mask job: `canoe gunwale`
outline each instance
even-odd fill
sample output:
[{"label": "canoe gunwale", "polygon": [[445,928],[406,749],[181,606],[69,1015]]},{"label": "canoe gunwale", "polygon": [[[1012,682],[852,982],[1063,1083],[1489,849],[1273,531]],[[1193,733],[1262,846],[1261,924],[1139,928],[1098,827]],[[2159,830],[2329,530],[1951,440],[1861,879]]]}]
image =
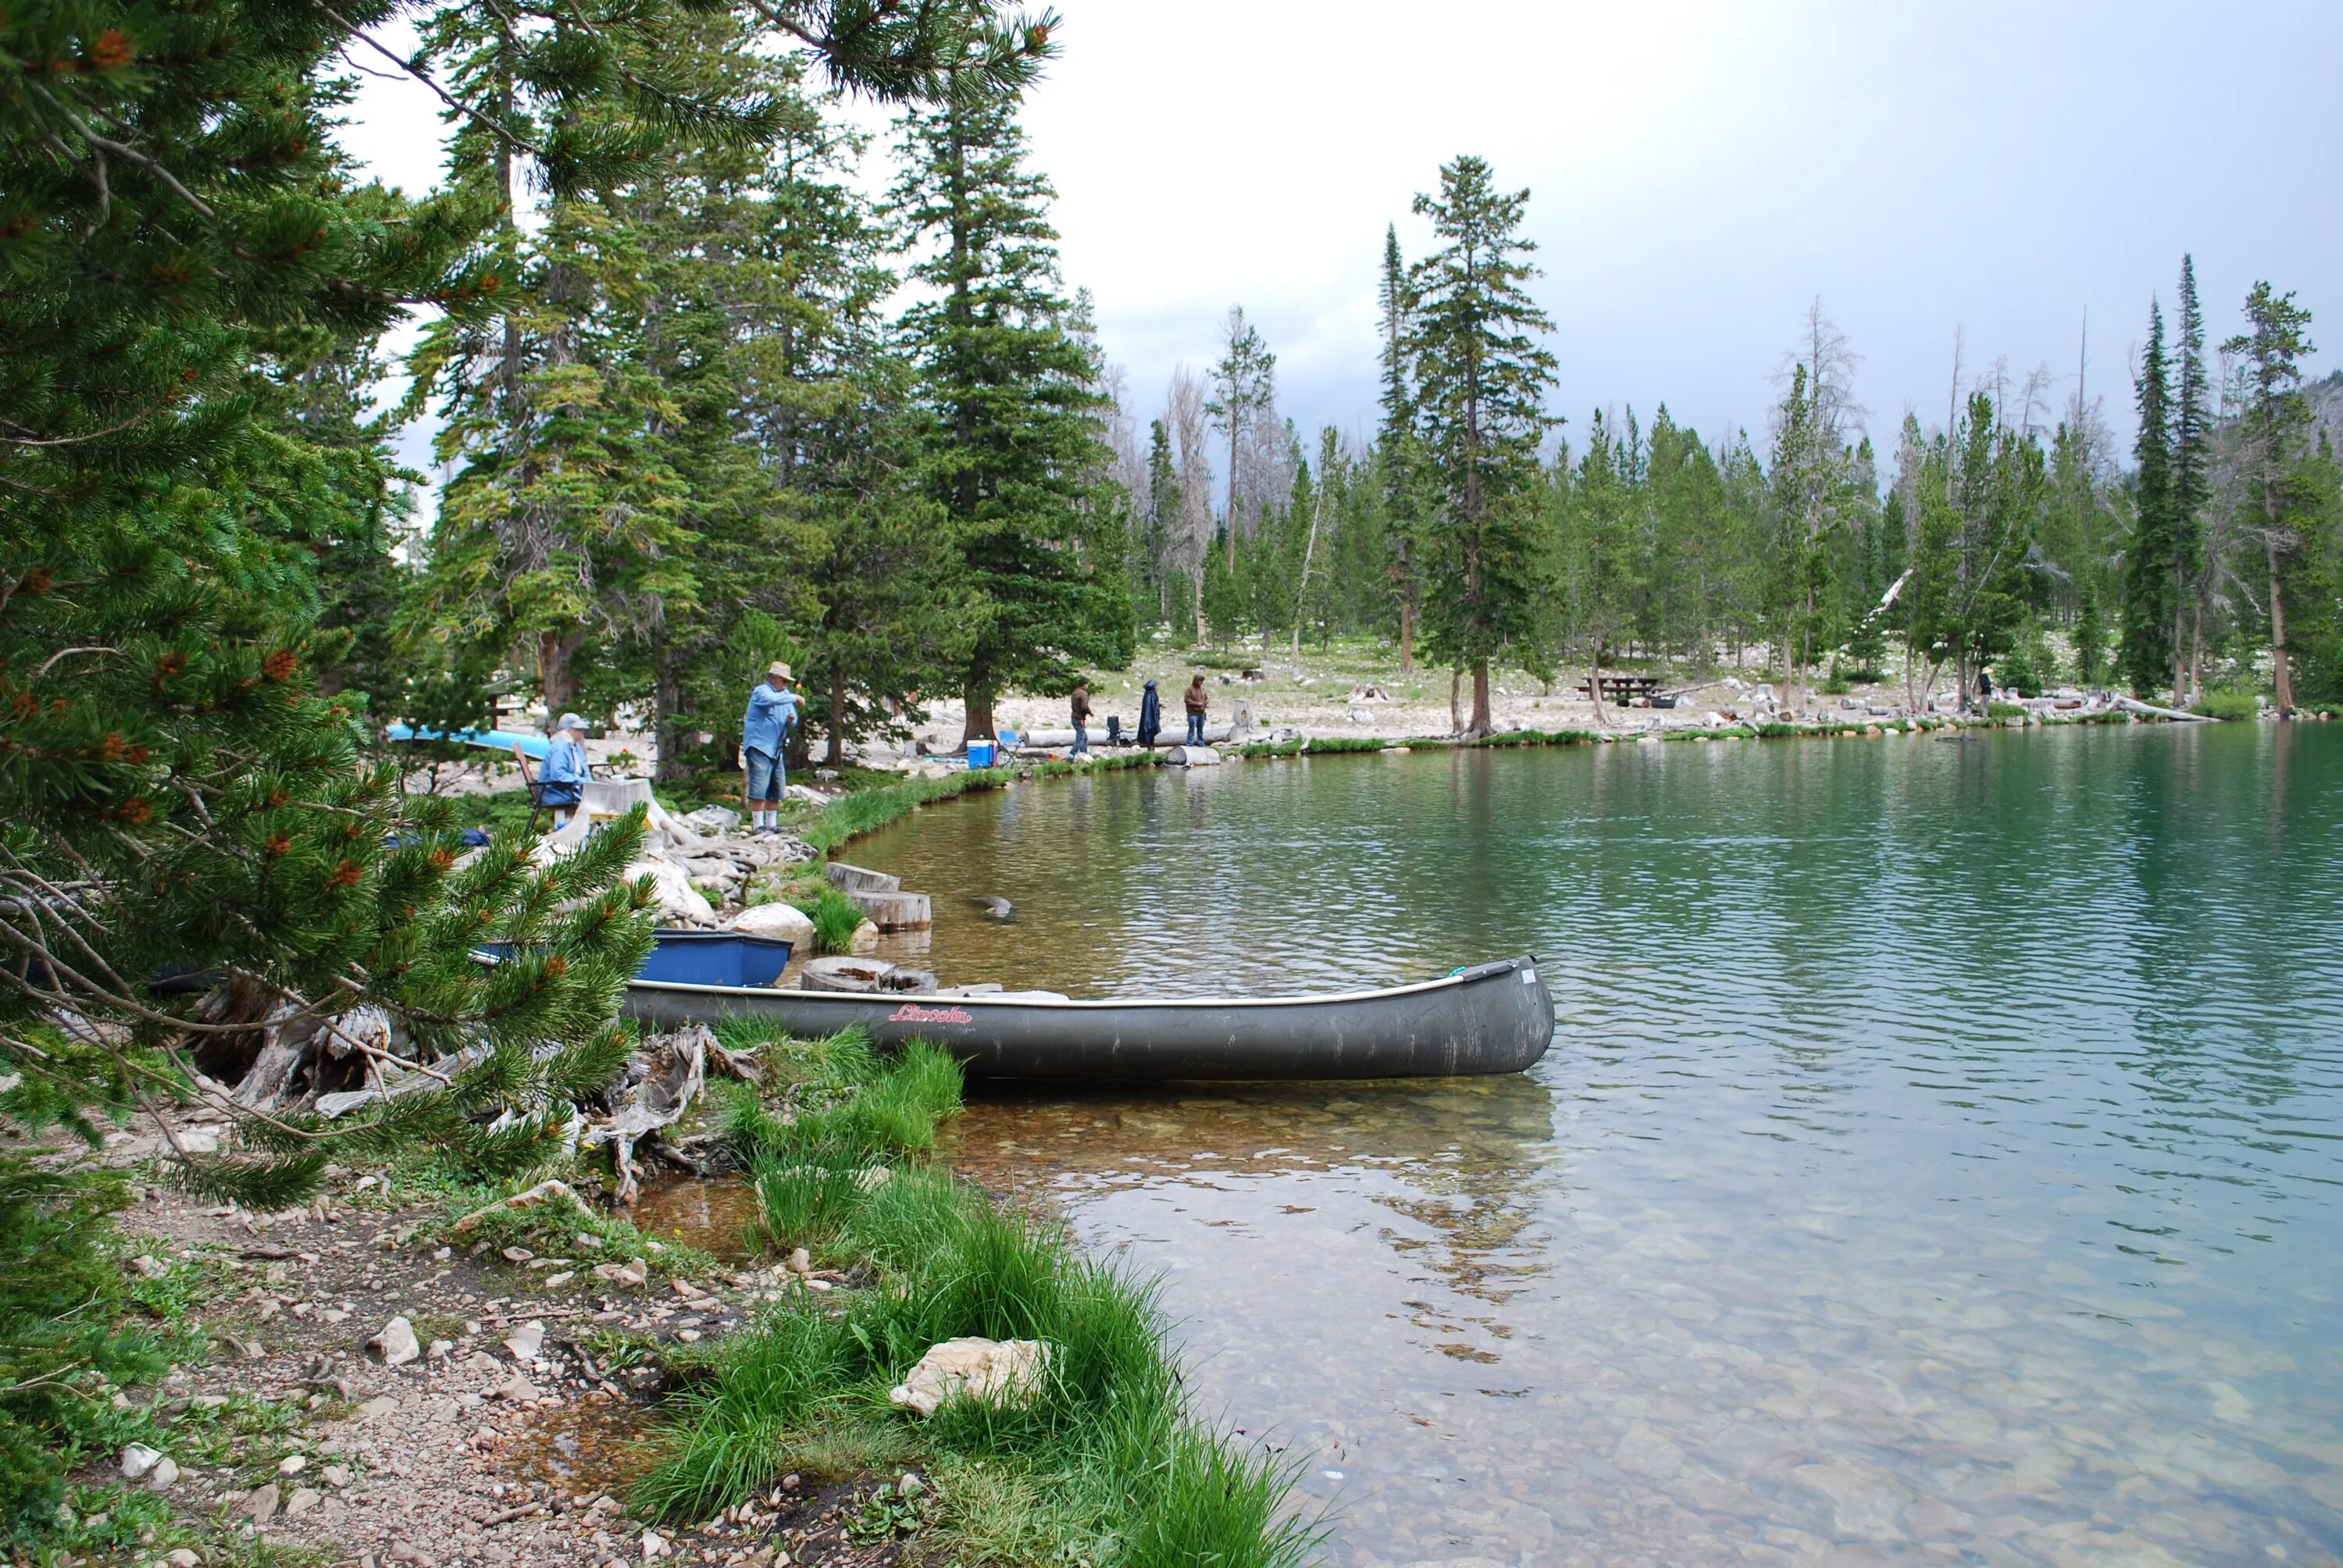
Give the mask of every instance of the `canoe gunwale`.
[{"label": "canoe gunwale", "polygon": [[828,1000],[862,998],[910,1000],[948,1000],[958,1006],[1059,1010],[1283,1008],[1368,1002],[1423,994],[1445,988],[1459,987],[1518,972],[1518,965],[1538,963],[1533,955],[1400,986],[1363,990],[1262,998],[1170,998],[1044,999],[1027,996],[943,995],[933,992],[790,992],[769,987],[734,987],[646,980],[629,981],[628,990],[736,997],[807,995]]}]

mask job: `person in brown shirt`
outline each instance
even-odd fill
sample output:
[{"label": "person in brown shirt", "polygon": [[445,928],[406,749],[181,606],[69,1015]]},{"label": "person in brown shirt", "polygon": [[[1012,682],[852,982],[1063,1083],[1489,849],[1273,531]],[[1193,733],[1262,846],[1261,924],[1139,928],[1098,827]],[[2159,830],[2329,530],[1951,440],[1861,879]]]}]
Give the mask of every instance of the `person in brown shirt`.
[{"label": "person in brown shirt", "polygon": [[1074,736],[1071,756],[1089,755],[1090,749],[1085,723],[1093,712],[1089,684],[1084,678],[1077,683],[1071,697],[1071,709]]},{"label": "person in brown shirt", "polygon": [[1183,694],[1183,701],[1187,720],[1187,744],[1202,746],[1204,742],[1203,731],[1209,699],[1205,686],[1205,676],[1200,672],[1193,676],[1192,682]]}]

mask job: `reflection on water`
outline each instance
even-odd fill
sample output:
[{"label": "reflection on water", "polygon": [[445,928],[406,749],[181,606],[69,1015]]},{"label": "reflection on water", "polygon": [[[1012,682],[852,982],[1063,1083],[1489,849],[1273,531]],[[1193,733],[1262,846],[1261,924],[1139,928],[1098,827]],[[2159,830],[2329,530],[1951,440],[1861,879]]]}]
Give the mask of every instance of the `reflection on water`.
[{"label": "reflection on water", "polygon": [[628,1216],[648,1236],[693,1246],[726,1262],[739,1264],[757,1255],[757,1222],[760,1214],[759,1195],[751,1183],[737,1178],[700,1179],[676,1177],[645,1185]]},{"label": "reflection on water", "polygon": [[[1075,991],[1292,990],[1427,972],[1508,950],[1544,954],[1563,1015],[1555,1052],[1530,1077],[1443,1084],[986,1091],[951,1137],[962,1169],[1062,1206],[1084,1237],[1164,1271],[1207,1409],[1295,1457],[1339,1521],[1339,1563],[1651,1562],[1914,1553],[1978,1562],[2331,1561],[2343,1546],[2343,1374],[2336,1281],[2343,1047],[2343,733],[2243,727],[1996,736],[1984,740],[1648,746],[1519,755],[1347,759],[1040,785],[938,809],[856,852],[937,896],[936,968]],[[978,892],[1013,899],[1019,920],[1004,928],[959,900]]]},{"label": "reflection on water", "polygon": [[572,1488],[601,1490],[620,1497],[649,1469],[650,1453],[644,1442],[652,1430],[652,1412],[644,1405],[622,1400],[604,1402],[591,1396],[536,1411],[506,1455],[505,1472],[526,1479],[558,1483]]}]

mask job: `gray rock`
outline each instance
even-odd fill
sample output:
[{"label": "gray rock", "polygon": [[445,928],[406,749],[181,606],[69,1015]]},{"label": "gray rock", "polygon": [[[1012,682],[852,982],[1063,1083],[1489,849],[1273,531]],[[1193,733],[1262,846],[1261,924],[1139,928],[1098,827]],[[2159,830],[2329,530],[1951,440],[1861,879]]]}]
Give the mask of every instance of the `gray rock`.
[{"label": "gray rock", "polygon": [[248,1514],[256,1527],[266,1527],[277,1512],[280,1497],[279,1490],[276,1483],[270,1483],[250,1493],[242,1505],[242,1511]]},{"label": "gray rock", "polygon": [[538,1358],[545,1334],[545,1324],[539,1320],[531,1320],[518,1329],[504,1341],[505,1347],[518,1362],[529,1362]]},{"label": "gray rock", "polygon": [[159,1451],[142,1443],[132,1443],[124,1450],[120,1462],[121,1473],[126,1480],[136,1481],[152,1473],[164,1459]]},{"label": "gray rock", "polygon": [[180,1475],[180,1469],[174,1460],[166,1456],[160,1460],[147,1477],[146,1484],[149,1490],[159,1492],[166,1491],[175,1485]]},{"label": "gray rock", "polygon": [[391,1318],[367,1344],[367,1350],[388,1367],[397,1367],[416,1361],[422,1353],[417,1336],[408,1320],[403,1314]]}]

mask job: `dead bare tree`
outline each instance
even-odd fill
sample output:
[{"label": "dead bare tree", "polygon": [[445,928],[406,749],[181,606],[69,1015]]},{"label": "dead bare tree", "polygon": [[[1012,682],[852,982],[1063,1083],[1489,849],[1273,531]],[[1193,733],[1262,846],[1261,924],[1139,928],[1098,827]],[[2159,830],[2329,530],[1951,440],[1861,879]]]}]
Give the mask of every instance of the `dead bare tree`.
[{"label": "dead bare tree", "polygon": [[1209,449],[1212,435],[1203,386],[1184,365],[1174,369],[1167,394],[1165,421],[1174,447],[1179,500],[1177,518],[1163,519],[1167,548],[1166,576],[1178,572],[1188,578],[1197,627],[1202,630],[1202,570],[1212,537],[1212,489],[1213,475]]}]

